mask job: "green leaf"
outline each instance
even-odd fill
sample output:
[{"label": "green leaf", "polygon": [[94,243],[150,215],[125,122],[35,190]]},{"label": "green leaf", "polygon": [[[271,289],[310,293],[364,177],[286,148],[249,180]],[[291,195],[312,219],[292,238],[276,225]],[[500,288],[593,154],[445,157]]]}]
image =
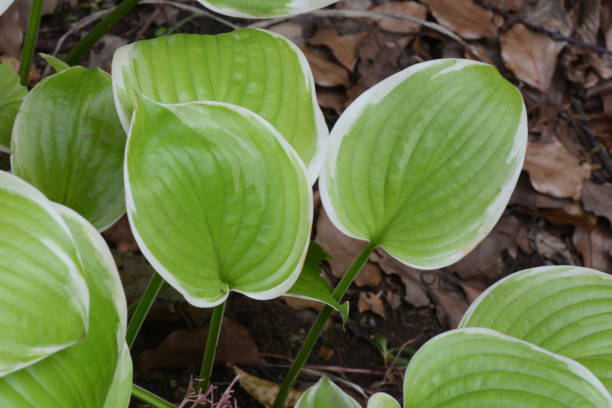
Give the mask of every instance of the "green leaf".
[{"label": "green leaf", "polygon": [[339,0],[260,0],[256,1],[250,0],[197,0],[203,5],[218,13],[234,17],[245,18],[256,18],[277,17],[293,15],[307,12],[325,7],[338,1]]},{"label": "green leaf", "polygon": [[460,323],[460,327],[486,327],[529,342],[553,352],[574,359],[592,371],[611,392],[612,390],[612,276],[592,269],[570,266],[548,266],[517,272],[491,286],[471,305]]},{"label": "green leaf", "polygon": [[471,328],[450,331],[432,339],[415,354],[407,370],[404,382],[404,408],[479,408],[484,407],[507,408],[612,408],[612,398],[598,379],[585,367],[574,361],[518,339],[488,329]]},{"label": "green leaf", "polygon": [[180,34],[142,41],[119,48],[113,57],[113,82],[118,112],[124,127],[128,131],[133,110],[135,94],[140,93],[162,103],[179,103],[195,101],[217,101],[242,106],[258,114],[271,123],[295,149],[306,164],[311,185],[319,175],[327,148],[328,130],[316,99],[314,83],[308,63],[299,48],[279,35],[257,29],[243,29],[213,36],[207,35]]},{"label": "green leaf", "polygon": [[[8,152],[10,146],[11,134],[15,117],[24,98],[27,94],[27,88],[21,85],[19,76],[13,70],[10,62],[2,62],[0,65],[0,151]],[[2,14],[2,7],[0,4],[0,14]]]},{"label": "green leaf", "polygon": [[362,94],[343,114],[332,131],[330,149],[320,182],[322,201],[332,222],[347,235],[368,241],[383,248],[400,261],[417,268],[430,269],[446,266],[460,259],[483,239],[500,217],[519,176],[525,152],[527,139],[526,113],[519,91],[502,77],[493,66],[466,60],[444,59],[417,64],[389,78]]},{"label": "green leaf", "polygon": [[300,274],[298,279],[285,295],[300,298],[304,298],[317,301],[326,304],[340,312],[345,324],[347,320],[349,312],[349,302],[341,304],[332,296],[332,289],[327,282],[321,275],[321,271],[319,265],[323,260],[332,258],[320,245],[311,240],[302,272]]},{"label": "green leaf", "polygon": [[295,152],[269,123],[250,111],[237,106],[214,102],[197,102],[173,105],[161,104],[141,96],[129,137],[126,156],[126,188],[128,213],[133,231],[143,253],[164,279],[180,292],[195,306],[210,307],[223,303],[231,289],[257,299],[270,299],[285,293],[296,281],[301,270],[308,246],[312,220],[312,193],[303,164]]},{"label": "green leaf", "polygon": [[368,401],[367,408],[400,408],[399,402],[389,395],[385,393],[381,392],[374,394],[370,397]]},{"label": "green leaf", "polygon": [[343,408],[361,408],[360,404],[331,381],[327,377],[323,377],[314,385],[304,392],[295,405],[295,408],[320,408],[324,407]]},{"label": "green leaf", "polygon": [[11,160],[13,172],[39,189],[52,201],[63,204],[73,209],[90,221],[98,230],[103,230],[113,224],[125,211],[122,171],[124,149],[126,138],[114,108],[112,92],[112,82],[109,75],[98,69],[88,69],[81,67],[73,67],[51,76],[39,83],[26,98],[16,120],[13,135]]},{"label": "green leaf", "polygon": [[48,54],[42,53],[39,54],[56,72],[60,72],[67,69],[71,67],[71,66],[62,60],[54,56]]},{"label": "green leaf", "polygon": [[87,332],[89,304],[89,295],[82,273],[82,266],[72,237],[65,223],[49,201],[39,192],[27,183],[8,173],[0,171],[0,314],[1,318],[0,341],[0,377],[28,366],[56,352],[81,341]]},{"label": "green leaf", "polygon": [[125,343],[126,319],[126,303],[119,276],[109,249],[100,234],[84,219],[73,211],[63,206],[56,206],[74,237],[84,266],[85,278],[91,297],[89,331],[84,341],[58,352],[35,364],[0,379],[0,407],[90,408],[127,408],[131,391],[132,369],[129,352]]}]

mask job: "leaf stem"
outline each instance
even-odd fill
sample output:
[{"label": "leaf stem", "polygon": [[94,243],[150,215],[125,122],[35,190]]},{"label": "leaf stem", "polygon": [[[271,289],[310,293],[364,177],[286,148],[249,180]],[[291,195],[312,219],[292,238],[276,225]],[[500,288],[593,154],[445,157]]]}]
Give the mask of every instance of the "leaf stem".
[{"label": "leaf stem", "polygon": [[133,315],[128,324],[126,335],[126,341],[129,347],[131,348],[144,321],[155,299],[161,290],[165,282],[161,276],[154,272],[149,282],[134,311]]},{"label": "leaf stem", "polygon": [[202,365],[200,373],[200,381],[199,389],[202,394],[207,392],[211,382],[211,378],[215,357],[216,349],[219,341],[222,323],[226,302],[226,301],[215,307],[214,307],[210,321],[206,346]]},{"label": "leaf stem", "polygon": [[172,404],[158,396],[143,388],[133,383],[132,388],[132,396],[137,399],[156,408],[176,408],[176,406]]},{"label": "leaf stem", "polygon": [[20,67],[19,71],[20,79],[22,85],[27,85],[28,80],[34,53],[38,36],[42,9],[43,0],[33,0],[29,16],[26,35],[22,51]]},{"label": "leaf stem", "polygon": [[[283,408],[292,386],[296,380],[312,351],[326,323],[334,309],[327,305],[320,313],[310,330],[289,371],[273,404],[273,408]],[[334,290],[332,295],[337,301],[341,300],[352,283],[367,261],[376,244],[370,243],[354,261]]]},{"label": "leaf stem", "polygon": [[123,0],[114,10],[95,25],[93,29],[72,48],[64,59],[64,61],[70,65],[76,64],[82,56],[86,54],[98,40],[120,21],[128,13],[137,5],[139,0]]}]

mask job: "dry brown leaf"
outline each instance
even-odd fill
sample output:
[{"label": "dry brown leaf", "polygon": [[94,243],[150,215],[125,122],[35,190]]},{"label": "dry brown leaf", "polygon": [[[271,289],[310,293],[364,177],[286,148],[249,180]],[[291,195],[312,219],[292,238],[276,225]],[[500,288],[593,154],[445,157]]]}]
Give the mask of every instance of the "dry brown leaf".
[{"label": "dry brown leaf", "polygon": [[313,45],[324,46],[328,47],[343,66],[352,72],[354,69],[358,59],[358,44],[367,34],[361,33],[341,35],[336,30],[328,29],[317,30],[317,33],[307,41]]},{"label": "dry brown leaf", "polygon": [[431,304],[430,300],[427,294],[427,290],[421,281],[422,271],[410,267],[398,261],[381,248],[377,248],[371,256],[371,260],[377,263],[380,268],[387,274],[393,274],[399,276],[405,287],[404,301],[417,307],[427,306]]},{"label": "dry brown leaf", "polygon": [[537,231],[535,238],[536,249],[541,256],[550,260],[558,264],[573,264],[572,256],[564,241],[546,229],[541,229]]},{"label": "dry brown leaf", "polygon": [[573,244],[583,257],[584,265],[598,270],[612,273],[612,234],[609,228],[600,223],[596,228],[588,229],[577,227],[574,232],[572,239]]},{"label": "dry brown leaf", "polygon": [[529,174],[532,185],[537,191],[560,198],[571,197],[577,200],[580,198],[583,181],[589,178],[591,173],[589,165],[581,165],[577,157],[573,156],[556,138],[548,142],[529,143],[526,155],[524,168]]},{"label": "dry brown leaf", "polygon": [[382,292],[376,294],[369,292],[365,292],[361,291],[359,295],[358,305],[358,309],[360,313],[367,311],[372,311],[380,316],[385,319],[386,317],[385,310],[383,302],[381,298]]},{"label": "dry brown leaf", "polygon": [[469,305],[468,299],[464,289],[455,283],[451,282],[452,277],[444,272],[438,271],[426,271],[427,275],[425,279],[431,282],[429,293],[436,306],[436,315],[439,322],[442,326],[451,329],[456,328]]},{"label": "dry brown leaf", "polygon": [[330,348],[323,345],[319,348],[319,355],[323,360],[328,361],[332,358],[334,354],[334,349]]},{"label": "dry brown leaf", "polygon": [[369,9],[372,5],[372,0],[342,0],[336,4],[336,8],[341,9],[361,10],[365,10]]},{"label": "dry brown leaf", "polygon": [[299,45],[303,45],[304,41],[303,25],[293,22],[282,22],[284,23],[277,24],[270,27],[267,29],[279,34],[289,39],[293,42]]},{"label": "dry brown leaf", "polygon": [[[279,391],[280,387],[279,385],[273,382],[254,376],[235,366],[232,367],[235,373],[239,378],[238,380],[242,388],[250,395],[266,408],[271,408],[275,398]],[[291,389],[285,403],[285,408],[293,407],[303,392]]]},{"label": "dry brown leaf", "polygon": [[[383,13],[403,15],[416,18],[421,20],[425,20],[427,15],[427,8],[421,4],[413,1],[402,2],[396,1],[389,1],[373,8],[373,11],[375,11]],[[407,33],[418,32],[421,27],[420,23],[390,18],[381,18],[377,20],[380,27],[388,31],[402,33]]]},{"label": "dry brown leaf", "polygon": [[[21,47],[31,6],[32,0],[16,0],[0,17],[0,54],[4,53],[9,56],[16,57],[20,56]],[[44,15],[52,13],[58,5],[58,0],[44,0],[41,13]]]},{"label": "dry brown leaf", "polygon": [[488,3],[500,9],[508,11],[521,11],[525,9],[528,4],[529,4],[530,0],[488,0]]},{"label": "dry brown leaf", "polygon": [[350,84],[349,74],[347,70],[341,66],[332,62],[323,55],[306,47],[302,47],[302,50],[311,66],[315,82],[318,86],[329,87],[342,86],[348,88]]},{"label": "dry brown leaf", "polygon": [[[332,224],[324,210],[322,210],[317,222],[317,234],[315,240],[318,243],[329,252],[332,258],[329,262],[330,263],[332,274],[339,279],[346,272],[360,252],[367,246],[367,242],[354,239],[343,234]],[[380,285],[381,276],[380,269],[375,264],[368,262],[357,277],[355,282],[359,287],[368,286],[374,287]]]},{"label": "dry brown leaf", "polygon": [[586,210],[590,211],[599,216],[605,217],[612,223],[612,183],[597,184],[589,181],[586,181],[583,186],[582,199],[583,204]]},{"label": "dry brown leaf", "polygon": [[479,6],[472,0],[424,0],[424,3],[428,5],[437,21],[459,34],[462,37],[466,39],[476,39],[484,37],[496,37],[498,28],[502,25],[502,20],[491,12]]},{"label": "dry brown leaf", "polygon": [[344,110],[346,102],[346,91],[340,88],[326,88],[322,87],[317,90],[317,98],[319,105],[325,108],[333,109],[336,113],[341,114]]}]

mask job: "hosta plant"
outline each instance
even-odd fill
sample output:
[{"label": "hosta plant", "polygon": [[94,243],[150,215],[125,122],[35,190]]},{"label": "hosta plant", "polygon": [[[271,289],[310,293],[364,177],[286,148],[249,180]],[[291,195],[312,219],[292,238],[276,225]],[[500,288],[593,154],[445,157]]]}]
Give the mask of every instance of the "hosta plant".
[{"label": "hosta plant", "polygon": [[260,0],[256,1],[250,0],[198,0],[200,3],[214,11],[229,16],[247,18],[257,18],[276,17],[303,13],[317,9],[337,2],[339,0]]},{"label": "hosta plant", "polygon": [[[404,408],[460,408],[508,407],[537,408],[542,407],[611,408],[610,381],[612,373],[612,276],[591,269],[568,266],[556,266],[531,269],[513,274],[490,288],[477,299],[466,313],[458,329],[447,332],[432,339],[417,352],[408,366],[404,380]],[[348,398],[338,387],[312,387],[305,394],[304,402],[334,397],[340,401],[341,394]],[[381,393],[372,396],[368,402],[368,408],[396,408],[401,405],[388,395]],[[305,404],[303,408],[317,407],[316,404]],[[346,403],[337,407],[353,407]]]}]

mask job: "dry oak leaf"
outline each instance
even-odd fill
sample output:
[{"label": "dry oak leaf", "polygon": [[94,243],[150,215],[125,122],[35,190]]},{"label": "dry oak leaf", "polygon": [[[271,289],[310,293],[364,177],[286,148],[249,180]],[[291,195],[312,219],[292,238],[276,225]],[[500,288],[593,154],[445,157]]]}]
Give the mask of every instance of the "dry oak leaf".
[{"label": "dry oak leaf", "polygon": [[349,72],[341,66],[332,62],[320,53],[313,51],[306,47],[301,48],[310,64],[313,74],[315,82],[318,86],[328,87],[343,86],[348,88],[350,84]]},{"label": "dry oak leaf", "polygon": [[358,47],[359,43],[367,34],[361,33],[341,35],[336,30],[328,29],[322,29],[317,31],[315,35],[307,41],[311,44],[319,46],[327,46],[342,65],[350,71],[352,72],[354,69],[358,59]]},{"label": "dry oak leaf", "polygon": [[576,200],[580,199],[583,181],[589,178],[591,172],[590,167],[586,164],[581,165],[579,159],[572,155],[556,138],[549,142],[529,143],[527,150],[524,168],[529,174],[532,185],[538,191],[558,198],[571,197]]},{"label": "dry oak leaf", "polygon": [[384,319],[386,318],[384,304],[381,298],[382,291],[376,294],[369,292],[360,292],[357,306],[360,313],[367,311],[371,311],[379,315]]},{"label": "dry oak leaf", "polygon": [[612,183],[605,183],[600,185],[589,181],[586,181],[583,186],[582,199],[583,204],[586,210],[590,211],[599,216],[602,216],[606,218],[612,223]]},{"label": "dry oak leaf", "polygon": [[554,41],[548,36],[532,32],[521,23],[514,25],[500,37],[502,57],[505,64],[518,78],[532,86],[542,91],[547,91],[550,85],[557,63],[557,58],[559,53],[565,44],[562,42]]},{"label": "dry oak leaf", "polygon": [[[427,15],[427,8],[421,4],[413,1],[403,2],[393,1],[382,4],[373,8],[373,11],[384,13],[403,15],[416,18],[421,20],[425,20]],[[420,23],[404,20],[389,18],[381,18],[377,20],[380,27],[388,31],[402,33],[407,33],[418,32],[421,27]]]},{"label": "dry oak leaf", "polygon": [[462,37],[466,39],[478,39],[484,37],[493,37],[497,36],[497,32],[502,23],[502,19],[495,15],[491,12],[479,6],[472,0],[424,0],[423,2],[430,7],[432,13],[438,22],[459,34]]}]

